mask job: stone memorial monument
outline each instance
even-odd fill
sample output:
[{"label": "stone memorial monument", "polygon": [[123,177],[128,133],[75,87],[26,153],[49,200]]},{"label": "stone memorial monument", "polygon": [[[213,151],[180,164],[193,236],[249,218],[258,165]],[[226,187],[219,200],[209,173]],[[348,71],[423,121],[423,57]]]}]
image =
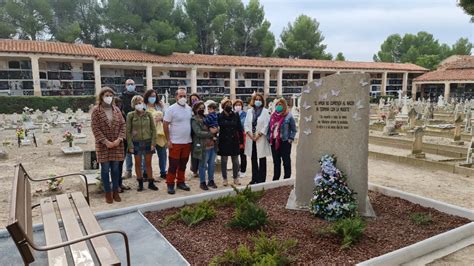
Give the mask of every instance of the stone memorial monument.
[{"label": "stone memorial monument", "polygon": [[416,158],[425,158],[425,154],[423,152],[422,148],[423,144],[424,128],[422,127],[416,127],[414,130],[414,134],[415,136],[412,148],[412,156]]},{"label": "stone memorial monument", "polygon": [[288,201],[287,207],[291,209],[300,209],[308,206],[313,196],[315,174],[320,171],[319,160],[323,155],[335,155],[340,169],[346,174],[349,187],[355,191],[360,214],[366,216],[375,216],[368,198],[368,147],[369,125],[369,74],[352,74],[346,73],[326,77],[316,82],[309,83],[302,95],[300,110],[299,135],[299,140],[297,148],[295,185]]},{"label": "stone memorial monument", "polygon": [[451,144],[458,145],[464,145],[464,143],[461,139],[461,125],[463,121],[462,115],[460,114],[458,114],[455,118],[454,125],[455,123],[454,133],[454,137],[452,142],[451,143]]}]

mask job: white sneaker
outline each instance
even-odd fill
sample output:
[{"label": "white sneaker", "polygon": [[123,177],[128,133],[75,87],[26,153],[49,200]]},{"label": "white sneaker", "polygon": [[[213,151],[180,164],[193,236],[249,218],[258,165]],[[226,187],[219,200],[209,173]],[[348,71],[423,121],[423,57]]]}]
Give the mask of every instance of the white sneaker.
[{"label": "white sneaker", "polygon": [[223,186],[228,186],[228,181],[227,180],[223,180]]},{"label": "white sneaker", "polygon": [[240,172],[239,175],[240,178],[245,178],[246,174],[245,172]]}]

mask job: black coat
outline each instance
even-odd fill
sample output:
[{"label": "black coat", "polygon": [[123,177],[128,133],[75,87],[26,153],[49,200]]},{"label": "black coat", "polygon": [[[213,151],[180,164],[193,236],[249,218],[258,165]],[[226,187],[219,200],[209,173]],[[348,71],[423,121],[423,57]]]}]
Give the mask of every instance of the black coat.
[{"label": "black coat", "polygon": [[128,92],[126,89],[120,96],[120,97],[122,101],[122,106],[121,111],[124,116],[125,120],[129,112],[134,111],[134,110],[131,106],[131,101],[134,96],[138,95],[140,94],[135,91],[131,92]]},{"label": "black coat", "polygon": [[218,155],[225,156],[236,156],[240,154],[240,145],[243,144],[243,128],[238,114],[232,112],[228,116],[223,113],[218,114],[219,135],[218,138]]}]

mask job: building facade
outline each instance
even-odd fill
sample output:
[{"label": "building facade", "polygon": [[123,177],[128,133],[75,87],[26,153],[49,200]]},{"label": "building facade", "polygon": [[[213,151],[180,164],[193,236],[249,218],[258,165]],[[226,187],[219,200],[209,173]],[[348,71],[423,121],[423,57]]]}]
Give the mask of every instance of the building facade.
[{"label": "building facade", "polygon": [[467,100],[474,99],[474,56],[460,56],[456,55],[448,58],[441,62],[437,70],[426,73],[414,79],[412,95],[416,95],[417,98],[428,98],[434,100],[441,95],[446,99]]},{"label": "building facade", "polygon": [[96,48],[90,45],[53,42],[0,39],[0,95],[24,95],[39,96],[62,95],[93,95],[99,92],[102,86],[110,86],[118,92],[123,90],[126,79],[132,78],[137,86],[137,90],[154,89],[160,94],[167,92],[173,95],[179,86],[186,86],[189,93],[197,93],[205,97],[220,97],[225,96],[247,100],[255,90],[269,97],[290,97],[301,92],[303,87],[313,80],[338,73],[370,73],[370,92],[372,96],[396,95],[399,90],[410,96],[413,90],[413,80],[427,72],[427,69],[411,64],[292,59],[249,57],[210,55],[175,53],[169,56],[154,55],[139,51],[104,48]]}]

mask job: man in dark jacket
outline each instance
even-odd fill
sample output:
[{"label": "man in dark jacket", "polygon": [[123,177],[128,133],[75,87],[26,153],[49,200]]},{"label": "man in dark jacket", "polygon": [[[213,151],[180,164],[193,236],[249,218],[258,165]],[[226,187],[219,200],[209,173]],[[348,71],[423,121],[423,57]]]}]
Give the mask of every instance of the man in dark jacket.
[{"label": "man in dark jacket", "polygon": [[[127,79],[125,83],[125,89],[122,93],[120,97],[122,101],[122,105],[121,109],[125,119],[126,119],[127,116],[129,112],[134,111],[132,107],[131,106],[131,100],[134,96],[139,95],[136,91],[135,88],[135,84],[134,80],[130,79]],[[133,165],[132,156],[131,154],[127,152],[126,148],[125,148],[126,162],[126,171],[124,177],[125,178],[131,178],[132,176],[132,171]],[[125,143],[125,147],[126,147],[127,147],[127,143]]]}]

